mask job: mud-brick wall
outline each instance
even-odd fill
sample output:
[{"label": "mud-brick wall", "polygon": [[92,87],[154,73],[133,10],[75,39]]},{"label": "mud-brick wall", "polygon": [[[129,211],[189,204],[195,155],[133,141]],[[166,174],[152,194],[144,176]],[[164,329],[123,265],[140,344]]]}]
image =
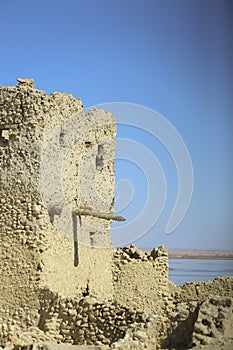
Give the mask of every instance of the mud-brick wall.
[{"label": "mud-brick wall", "polygon": [[168,280],[168,251],[162,246],[158,248],[154,248],[151,252],[145,252],[133,246],[120,248],[115,251],[113,271],[114,271],[114,289],[115,299],[119,301],[122,305],[126,305],[129,307],[135,307],[147,313],[163,314],[173,308],[173,300],[170,294]]},{"label": "mud-brick wall", "polygon": [[[8,87],[0,87],[0,221],[1,251],[0,262],[1,270],[0,305],[0,339],[6,339],[15,333],[19,324],[27,329],[30,325],[38,323],[39,295],[40,286],[45,284],[56,292],[66,295],[79,296],[88,289],[95,295],[105,297],[112,297],[111,270],[112,250],[106,247],[110,247],[110,221],[91,217],[76,217],[72,212],[76,207],[87,207],[108,213],[113,211],[114,185],[115,122],[110,113],[93,109],[85,116],[81,100],[62,93],[52,93],[49,97],[45,92],[36,89],[32,80],[19,80],[18,86]],[[96,245],[101,248],[93,249]]]}]

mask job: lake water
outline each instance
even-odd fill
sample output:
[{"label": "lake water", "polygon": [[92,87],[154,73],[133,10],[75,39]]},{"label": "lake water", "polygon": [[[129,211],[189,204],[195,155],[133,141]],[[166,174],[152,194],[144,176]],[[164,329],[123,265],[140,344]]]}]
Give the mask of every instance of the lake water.
[{"label": "lake water", "polygon": [[213,280],[215,277],[228,276],[233,276],[233,260],[216,260],[194,259],[169,259],[169,279],[178,285],[182,285],[186,282],[193,282]]}]

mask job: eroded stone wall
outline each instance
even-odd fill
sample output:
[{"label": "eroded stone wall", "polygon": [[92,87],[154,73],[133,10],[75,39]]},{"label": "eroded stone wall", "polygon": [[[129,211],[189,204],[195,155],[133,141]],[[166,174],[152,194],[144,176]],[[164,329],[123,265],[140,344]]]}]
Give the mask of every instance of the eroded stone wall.
[{"label": "eroded stone wall", "polygon": [[194,301],[203,302],[208,298],[212,296],[217,295],[223,297],[229,297],[233,298],[233,278],[230,276],[223,277],[216,277],[213,281],[201,282],[192,282],[186,283],[182,286],[175,286],[172,291],[172,293],[177,302],[183,302]]},{"label": "eroded stone wall", "polygon": [[116,250],[114,257],[114,263],[113,267],[114,271],[114,294],[116,299],[124,305],[126,305],[138,308],[148,313],[155,313],[160,314],[171,308],[173,299],[170,295],[168,284],[168,252],[163,246],[154,249],[150,252],[145,252],[133,246],[121,248]]},{"label": "eroded stone wall", "polygon": [[[92,209],[109,213],[113,212],[114,181],[115,121],[109,112],[93,109],[88,114],[84,114],[82,102],[71,95],[60,93],[52,93],[49,97],[45,92],[36,89],[32,80],[19,80],[18,86],[0,88],[0,230],[2,247],[0,261],[2,266],[0,300],[1,338],[10,339],[18,325],[25,330],[38,323],[40,295],[39,290],[45,285],[56,292],[69,296],[79,296],[88,291],[105,298],[112,296],[110,221],[96,217],[77,216],[72,213],[75,208],[88,206]],[[55,161],[61,154],[60,163]]]}]

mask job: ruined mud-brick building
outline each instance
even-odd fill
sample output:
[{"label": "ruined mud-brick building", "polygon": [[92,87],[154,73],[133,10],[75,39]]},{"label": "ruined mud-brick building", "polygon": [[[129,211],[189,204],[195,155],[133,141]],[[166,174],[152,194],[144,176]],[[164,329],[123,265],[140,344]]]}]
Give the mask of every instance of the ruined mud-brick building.
[{"label": "ruined mud-brick building", "polygon": [[[1,261],[3,265],[1,289],[1,312],[3,317],[8,319],[8,313],[16,313],[20,317],[21,312],[32,321],[33,310],[38,310],[38,283],[46,285],[56,291],[70,295],[84,292],[87,288],[94,289],[97,295],[108,297],[112,296],[110,250],[105,248],[110,245],[110,221],[93,216],[75,215],[72,210],[86,207],[103,212],[111,213],[113,209],[114,185],[114,151],[116,127],[113,117],[105,111],[92,110],[85,116],[81,100],[65,94],[53,93],[48,97],[45,92],[34,89],[33,81],[20,80],[18,87],[1,87],[0,92],[0,194],[1,208],[0,225],[3,255]],[[97,245],[99,249],[91,249],[92,245]],[[81,244],[77,245],[77,239]]]},{"label": "ruined mud-brick building", "polygon": [[[18,79],[18,86],[0,87],[0,199],[1,269],[0,316],[1,322],[0,335],[2,342],[14,339],[22,329],[26,331],[31,327],[36,327],[59,340],[81,343],[88,338],[108,342],[120,337],[125,332],[113,330],[121,324],[110,330],[95,330],[96,337],[93,336],[93,325],[84,332],[78,332],[80,322],[73,320],[71,326],[66,316],[62,315],[62,298],[69,298],[69,308],[75,308],[73,303],[89,294],[102,300],[112,300],[116,297],[123,307],[132,307],[141,297],[145,299],[147,294],[143,285],[146,281],[142,272],[134,270],[141,256],[116,257],[116,261],[126,263],[131,260],[136,264],[133,270],[129,270],[126,274],[119,263],[113,264],[114,251],[111,247],[110,230],[114,200],[114,160],[116,129],[115,119],[110,113],[102,110],[92,109],[85,115],[81,100],[67,94],[54,92],[49,96],[44,92],[35,88],[33,80],[27,79]],[[160,261],[156,257],[148,259],[151,280],[157,268],[158,284],[167,285],[167,255],[160,254]],[[133,287],[138,296],[134,301],[130,284],[124,287],[128,273],[128,278],[134,278]],[[51,325],[54,314],[58,317],[57,326]],[[153,281],[150,288],[158,289]],[[76,307],[73,317],[78,316]],[[52,304],[56,305],[51,311]],[[56,306],[60,311],[55,312]]]},{"label": "ruined mud-brick building", "polygon": [[[0,88],[0,225],[1,247],[0,263],[1,273],[0,302],[0,347],[10,342],[16,346],[47,342],[78,344],[93,344],[103,346],[114,346],[122,340],[122,349],[132,348],[137,349],[157,349],[163,343],[167,346],[184,345],[209,341],[209,329],[204,329],[206,309],[213,309],[214,318],[207,322],[213,334],[230,338],[233,322],[233,303],[228,297],[232,295],[232,279],[205,285],[201,293],[201,286],[191,285],[179,290],[168,282],[168,254],[164,247],[154,249],[148,254],[131,246],[116,250],[111,246],[110,227],[111,219],[122,219],[113,215],[114,199],[114,161],[116,130],[115,118],[108,112],[92,108],[85,114],[82,102],[70,95],[55,92],[48,96],[45,92],[36,89],[32,80],[18,79],[18,86]],[[206,289],[209,294],[218,289],[218,295],[227,297],[219,300],[214,299],[206,304],[197,304],[206,300]],[[216,324],[228,324],[216,332]],[[186,325],[182,327],[185,315]]]},{"label": "ruined mud-brick building", "polygon": [[[111,219],[122,219],[113,215],[114,195],[114,158],[116,131],[115,120],[111,114],[103,110],[91,109],[85,115],[81,100],[62,93],[52,93],[49,97],[45,92],[36,89],[32,80],[18,79],[18,86],[0,88],[0,228],[1,244],[0,267],[1,271],[0,298],[0,348],[8,343],[7,349],[19,350],[32,348],[37,343],[40,349],[50,349],[44,343],[63,343],[97,345],[101,348],[136,349],[186,348],[194,344],[208,344],[213,338],[233,340],[233,278],[228,277],[209,282],[187,284],[180,288],[168,281],[168,253],[163,246],[146,253],[132,246],[115,249],[111,247],[110,229]],[[218,296],[206,301],[211,295]]]}]

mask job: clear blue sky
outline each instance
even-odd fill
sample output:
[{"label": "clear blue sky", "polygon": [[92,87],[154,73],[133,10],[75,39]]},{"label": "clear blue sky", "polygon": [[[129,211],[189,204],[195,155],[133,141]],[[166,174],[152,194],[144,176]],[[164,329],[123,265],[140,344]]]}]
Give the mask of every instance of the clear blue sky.
[{"label": "clear blue sky", "polygon": [[[1,41],[0,72],[0,85],[15,85],[17,77],[33,77],[38,88],[47,91],[64,91],[82,99],[86,107],[104,102],[119,101],[141,104],[157,111],[169,120],[182,136],[189,150],[193,165],[195,181],[192,201],[186,216],[174,233],[170,235],[164,234],[164,228],[174,201],[177,183],[176,174],[172,168],[163,164],[165,157],[162,148],[159,144],[153,145],[154,141],[144,135],[135,135],[141,142],[157,151],[168,182],[168,201],[161,219],[155,228],[136,243],[142,246],[156,246],[162,243],[168,247],[209,248],[233,249],[232,216],[232,135],[233,101],[232,97],[233,85],[233,4],[231,0],[107,0],[46,0],[34,1],[28,0],[14,1],[0,0]],[[127,176],[131,165],[123,166],[119,163],[116,168],[118,178]],[[127,137],[127,129],[119,129],[117,135]],[[136,193],[135,203],[142,201],[144,194]]]}]

